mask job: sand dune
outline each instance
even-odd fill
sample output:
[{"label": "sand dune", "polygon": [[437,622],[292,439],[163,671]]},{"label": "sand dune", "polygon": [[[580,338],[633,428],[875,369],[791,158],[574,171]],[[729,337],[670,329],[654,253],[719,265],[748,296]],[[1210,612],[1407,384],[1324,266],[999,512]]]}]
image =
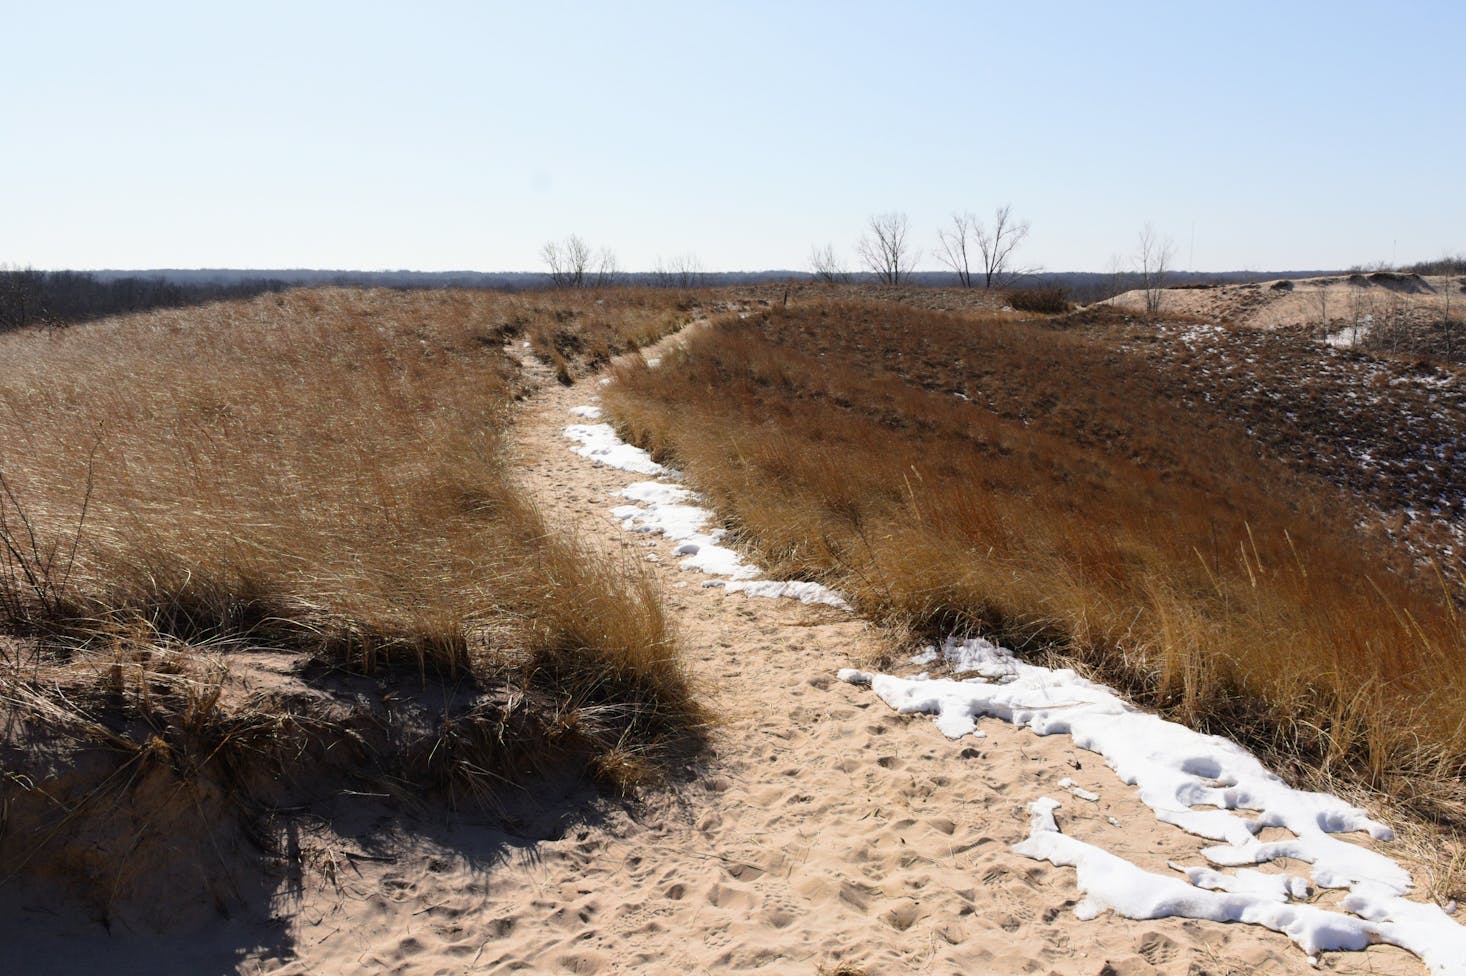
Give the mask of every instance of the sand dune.
[{"label": "sand dune", "polygon": [[[1460,320],[1466,307],[1466,283],[1460,275],[1426,276],[1389,272],[1362,272],[1293,280],[1164,289],[1161,296],[1161,311],[1170,314],[1183,314],[1257,328],[1304,326],[1335,334],[1343,330],[1364,327],[1357,337],[1361,341],[1370,324],[1396,317],[1403,321],[1430,321],[1445,317]],[[1146,292],[1134,289],[1110,299],[1108,303],[1138,312],[1146,309]]]},{"label": "sand dune", "polygon": [[[634,805],[596,804],[577,784],[548,785],[534,795],[507,794],[501,818],[386,818],[347,797],[301,845],[312,868],[300,884],[276,894],[270,926],[217,926],[195,936],[117,936],[44,916],[9,913],[6,972],[487,973],[565,973],[858,972],[1145,974],[1289,973],[1308,969],[1303,954],[1285,937],[1250,926],[1172,920],[1078,919],[1074,872],[1020,856],[1012,847],[1029,835],[1029,802],[1044,794],[1065,797],[1060,826],[1156,872],[1172,861],[1197,864],[1200,839],[1161,824],[1099,760],[1063,736],[1040,737],[997,721],[983,721],[984,738],[946,740],[928,720],[898,716],[865,690],[836,679],[839,667],[867,665],[891,648],[861,621],[840,609],[702,587],[703,575],[679,568],[672,541],[626,532],[610,514],[618,491],[645,476],[615,470],[573,453],[561,433],[588,392],[549,383],[527,405],[518,426],[520,477],[553,521],[644,562],[660,581],[705,699],[718,717],[712,756],[698,776]],[[1420,961],[1396,949],[1378,946],[1363,953],[1326,955],[1323,967],[1338,972],[1421,973]]]}]

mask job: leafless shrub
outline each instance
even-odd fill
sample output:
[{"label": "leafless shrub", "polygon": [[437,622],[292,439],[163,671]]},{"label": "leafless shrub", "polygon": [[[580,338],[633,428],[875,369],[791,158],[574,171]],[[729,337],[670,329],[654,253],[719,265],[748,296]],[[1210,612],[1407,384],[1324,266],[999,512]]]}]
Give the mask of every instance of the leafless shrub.
[{"label": "leafless shrub", "polygon": [[826,284],[846,283],[849,279],[849,274],[836,255],[832,244],[826,244],[823,248],[812,245],[808,261],[811,271],[817,280]]},{"label": "leafless shrub", "polygon": [[1016,289],[1008,292],[1005,297],[1008,304],[1015,310],[1043,314],[1062,314],[1070,310],[1071,304],[1067,291],[1060,287]]},{"label": "leafless shrub", "polygon": [[1166,285],[1169,278],[1170,262],[1174,253],[1174,245],[1170,238],[1160,236],[1152,224],[1148,222],[1139,234],[1136,259],[1148,315],[1155,315],[1160,312]]}]

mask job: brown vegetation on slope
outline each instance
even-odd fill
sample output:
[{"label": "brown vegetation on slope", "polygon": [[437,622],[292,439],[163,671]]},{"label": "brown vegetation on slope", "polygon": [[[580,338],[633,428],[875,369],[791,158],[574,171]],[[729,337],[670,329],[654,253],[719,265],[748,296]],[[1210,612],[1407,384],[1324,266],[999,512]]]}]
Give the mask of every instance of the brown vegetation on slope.
[{"label": "brown vegetation on slope", "polygon": [[[222,832],[234,846],[260,807],[355,783],[369,792],[408,797],[440,789],[459,799],[484,799],[529,768],[582,764],[618,788],[634,783],[699,721],[656,592],[640,574],[551,533],[509,480],[501,448],[516,376],[501,347],[526,327],[505,314],[505,297],[486,293],[318,290],[112,320],[81,328],[13,333],[0,339],[0,614],[7,632],[0,661],[0,709],[3,713],[0,846],[7,872],[62,873],[98,898],[100,913],[147,895],[152,858],[218,866]],[[197,890],[182,882],[167,901],[199,901]]]},{"label": "brown vegetation on slope", "polygon": [[1224,410],[1175,402],[1166,381],[1131,351],[1035,324],[921,312],[887,305],[827,303],[764,311],[742,321],[725,320],[655,368],[622,368],[605,401],[630,438],[679,464],[775,572],[820,577],[845,589],[865,613],[925,630],[981,629],[1024,647],[1059,647],[1172,714],[1327,772],[1343,771],[1408,794],[1423,813],[1460,819],[1459,780],[1466,758],[1461,701],[1466,688],[1466,635],[1435,574],[1420,578],[1405,561],[1353,528],[1358,511],[1331,486],[1267,459]]},{"label": "brown vegetation on slope", "polygon": [[534,355],[555,370],[558,381],[568,385],[577,377],[605,366],[612,358],[650,344],[681,327],[707,294],[677,290],[637,288],[597,289],[568,289],[500,297],[506,322],[524,331]]},{"label": "brown vegetation on slope", "polygon": [[1141,321],[1096,306],[1052,321],[1143,358],[1159,394],[1191,412],[1225,415],[1246,430],[1250,439],[1272,458],[1335,485],[1366,503],[1394,541],[1422,558],[1453,566],[1466,554],[1466,467],[1458,461],[1466,452],[1466,371],[1452,367],[1359,352],[1322,343],[1308,329],[1284,328],[1265,330],[1233,325]]}]

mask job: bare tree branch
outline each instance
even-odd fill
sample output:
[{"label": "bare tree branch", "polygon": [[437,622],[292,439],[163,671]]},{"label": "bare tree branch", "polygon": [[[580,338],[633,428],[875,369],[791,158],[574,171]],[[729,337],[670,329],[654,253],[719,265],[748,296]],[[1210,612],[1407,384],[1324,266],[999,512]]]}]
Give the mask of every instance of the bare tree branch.
[{"label": "bare tree branch", "polygon": [[658,287],[669,288],[694,288],[702,286],[705,280],[704,270],[699,258],[691,252],[687,252],[665,261],[659,257],[653,273],[654,279]]},{"label": "bare tree branch", "polygon": [[558,242],[552,241],[543,244],[540,253],[542,260],[548,265],[552,284],[561,288],[574,288],[611,285],[618,274],[614,254],[607,248],[602,247],[598,254],[593,254],[591,247],[581,238],[573,234]]},{"label": "bare tree branch", "polygon": [[613,252],[607,247],[603,246],[598,253],[591,282],[596,287],[608,287],[614,285],[619,277],[619,269]]},{"label": "bare tree branch", "polygon": [[556,287],[567,288],[585,286],[590,263],[590,248],[581,238],[572,234],[561,242],[549,241],[541,249],[541,257],[549,267],[552,282]]},{"label": "bare tree branch", "polygon": [[822,248],[813,244],[808,260],[811,270],[817,280],[829,284],[842,283],[848,280],[849,274],[835,255],[832,244],[827,244]]},{"label": "bare tree branch", "polygon": [[971,213],[952,213],[952,227],[939,229],[939,248],[936,255],[940,261],[956,273],[963,288],[972,288],[972,275],[970,259],[970,250],[975,236],[974,232],[977,222]]},{"label": "bare tree branch", "polygon": [[1138,262],[1147,313],[1154,315],[1160,311],[1164,290],[1169,273],[1171,260],[1174,253],[1174,244],[1170,238],[1159,235],[1152,223],[1147,222],[1139,234]]},{"label": "bare tree branch", "polygon": [[857,243],[857,252],[865,264],[883,284],[898,285],[909,275],[919,252],[912,252],[908,243],[909,229],[908,217],[903,213],[891,212],[870,216],[868,231]]},{"label": "bare tree branch", "polygon": [[990,229],[978,221],[972,220],[973,235],[980,255],[985,287],[1005,287],[1022,273],[1011,268],[1010,261],[1013,251],[1023,242],[1029,231],[1028,222],[1014,220],[1009,203],[995,209],[993,223]]}]

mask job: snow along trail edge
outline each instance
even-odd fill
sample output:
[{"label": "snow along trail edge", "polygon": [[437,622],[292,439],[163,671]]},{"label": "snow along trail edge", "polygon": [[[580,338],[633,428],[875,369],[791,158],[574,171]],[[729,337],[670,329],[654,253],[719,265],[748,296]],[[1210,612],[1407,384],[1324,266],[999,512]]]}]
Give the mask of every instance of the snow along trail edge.
[{"label": "snow along trail edge", "polygon": [[[626,531],[660,535],[678,544],[674,554],[685,557],[680,564],[683,569],[697,571],[717,578],[703,581],[703,587],[719,586],[754,597],[795,599],[806,604],[821,604],[848,611],[852,608],[840,593],[814,582],[763,580],[760,569],[744,560],[735,550],[720,544],[727,534],[724,529],[707,527],[716,519],[713,512],[699,504],[704,499],[676,482],[682,481],[681,474],[653,460],[647,452],[623,442],[608,423],[584,423],[566,426],[562,433],[577,444],[571,450],[597,463],[636,474],[655,475],[664,480],[638,482],[617,492],[632,504],[614,507],[611,513]],[[588,421],[600,421],[601,409],[591,404],[574,407],[570,414]]]},{"label": "snow along trail edge", "polygon": [[[1086,897],[1074,910],[1077,917],[1088,920],[1108,909],[1131,919],[1183,918],[1259,925],[1287,936],[1316,964],[1320,951],[1357,951],[1382,941],[1417,955],[1436,976],[1466,976],[1466,931],[1437,906],[1404,898],[1413,883],[1404,867],[1379,852],[1341,840],[1334,834],[1363,831],[1376,840],[1393,840],[1393,831],[1335,796],[1292,789],[1242,747],[1224,737],[1204,735],[1129,706],[1115,692],[1072,672],[1029,665],[986,640],[948,640],[940,655],[956,674],[977,674],[964,680],[905,678],[841,668],[840,680],[867,686],[901,714],[931,714],[946,737],[983,736],[975,720],[988,715],[1043,735],[1068,734],[1079,747],[1099,754],[1160,821],[1218,843],[1200,852],[1215,868],[1171,864],[1184,878],[1153,873],[1107,850],[1060,833],[1053,813],[1061,804],[1045,796],[1030,803],[1030,835],[1013,849],[1026,857],[1076,869],[1077,884]],[[701,585],[851,609],[841,594],[812,582],[759,580],[759,570],[719,543],[726,533],[707,527],[716,519],[698,494],[680,484],[682,475],[621,440],[608,423],[581,423],[563,428],[576,453],[609,467],[662,479],[635,483],[617,492],[631,504],[614,507],[611,514],[627,532],[659,534],[676,543],[681,568],[718,576]],[[1303,878],[1266,874],[1243,867],[1287,858],[1308,862],[1314,887],[1349,890],[1339,912],[1300,902],[1313,894]],[[1263,843],[1256,836],[1267,826],[1290,830],[1294,838]],[[600,421],[601,408],[585,404],[569,411],[585,421]],[[934,647],[912,661],[928,664],[940,658]],[[1094,800],[1092,792],[1070,787],[1079,799]],[[1239,817],[1237,810],[1257,811],[1255,817]]]},{"label": "snow along trail edge", "polygon": [[[1404,898],[1413,884],[1407,871],[1388,856],[1334,835],[1364,831],[1376,840],[1393,840],[1392,830],[1335,796],[1291,788],[1239,745],[1220,736],[1204,735],[1126,704],[1114,691],[1065,669],[1049,669],[1021,662],[1011,652],[982,639],[948,640],[940,653],[955,674],[976,675],[964,679],[904,678],[849,669],[839,671],[840,680],[869,687],[901,714],[929,714],[948,739],[979,734],[977,718],[994,717],[1042,735],[1068,734],[1079,747],[1099,754],[1160,821],[1218,843],[1199,852],[1213,867],[1172,866],[1183,878],[1154,873],[1104,849],[1061,833],[1053,813],[1061,804],[1045,796],[1030,802],[1030,834],[1013,849],[1026,857],[1075,868],[1079,887],[1086,897],[1074,910],[1079,918],[1093,918],[1108,909],[1132,919],[1175,917],[1260,925],[1288,936],[1315,961],[1321,951],[1356,951],[1381,941],[1414,953],[1437,976],[1466,975],[1466,931],[1438,906]],[[1339,912],[1299,902],[1313,894],[1302,879],[1242,868],[1285,858],[1308,862],[1314,887],[1347,890]],[[1292,832],[1293,838],[1262,843],[1256,835],[1269,826]],[[913,661],[927,664],[937,659],[933,649]],[[1223,867],[1240,868],[1233,874],[1213,869]]]}]

